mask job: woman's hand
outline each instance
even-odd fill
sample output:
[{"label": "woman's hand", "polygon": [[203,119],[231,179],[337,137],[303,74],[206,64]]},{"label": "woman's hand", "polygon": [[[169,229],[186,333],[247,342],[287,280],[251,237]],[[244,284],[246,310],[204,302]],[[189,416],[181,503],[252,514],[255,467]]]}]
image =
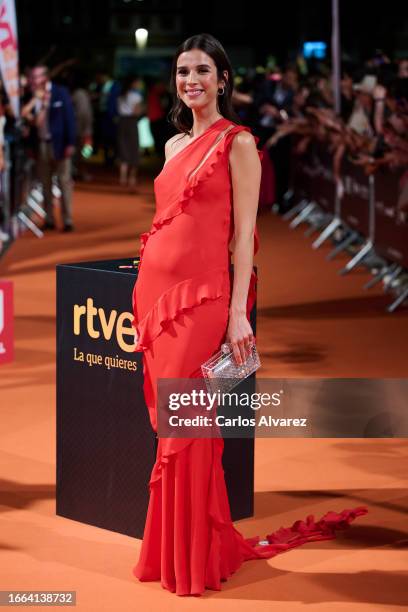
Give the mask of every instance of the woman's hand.
[{"label": "woman's hand", "polygon": [[254,337],[250,323],[249,323],[245,312],[230,312],[226,340],[230,344],[237,364],[240,365],[245,362],[250,353],[250,347],[254,342]]}]

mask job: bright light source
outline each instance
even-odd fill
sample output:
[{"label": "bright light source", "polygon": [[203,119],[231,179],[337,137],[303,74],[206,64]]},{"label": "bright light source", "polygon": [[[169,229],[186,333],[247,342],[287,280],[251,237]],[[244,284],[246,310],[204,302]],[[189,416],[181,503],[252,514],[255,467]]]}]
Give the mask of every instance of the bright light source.
[{"label": "bright light source", "polygon": [[140,49],[146,48],[145,47],[147,43],[148,33],[148,32],[145,28],[139,28],[135,30],[135,36],[136,46]]},{"label": "bright light source", "polygon": [[308,41],[303,44],[303,54],[304,58],[309,58],[313,57],[319,59],[324,59],[326,56],[326,48],[327,46],[325,42],[321,41]]}]

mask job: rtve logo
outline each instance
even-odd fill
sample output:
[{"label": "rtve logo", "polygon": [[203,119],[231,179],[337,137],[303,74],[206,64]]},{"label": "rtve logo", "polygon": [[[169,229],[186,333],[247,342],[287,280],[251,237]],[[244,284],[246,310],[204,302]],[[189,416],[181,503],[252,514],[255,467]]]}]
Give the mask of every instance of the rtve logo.
[{"label": "rtve logo", "polygon": [[[74,304],[73,311],[73,330],[75,335],[80,335],[84,325],[89,336],[93,339],[98,339],[102,336],[107,341],[111,340],[114,333],[118,344],[124,352],[133,352],[136,344],[136,337],[135,330],[131,324],[133,320],[133,314],[129,312],[123,312],[118,315],[118,310],[111,310],[108,319],[103,308],[95,308],[93,298],[88,297],[85,305]],[[124,324],[129,321],[129,325]],[[127,338],[128,342],[124,339]]]}]

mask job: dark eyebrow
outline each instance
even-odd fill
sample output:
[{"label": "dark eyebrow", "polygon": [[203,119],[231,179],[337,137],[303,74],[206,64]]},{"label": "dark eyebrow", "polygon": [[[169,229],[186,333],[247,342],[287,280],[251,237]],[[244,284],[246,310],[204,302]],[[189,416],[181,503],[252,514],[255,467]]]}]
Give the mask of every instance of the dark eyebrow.
[{"label": "dark eyebrow", "polygon": [[[205,67],[208,68],[212,68],[209,65],[205,64],[200,64],[202,65],[198,65],[197,68],[201,68]],[[183,68],[187,68],[187,66],[177,66],[177,69]]]}]

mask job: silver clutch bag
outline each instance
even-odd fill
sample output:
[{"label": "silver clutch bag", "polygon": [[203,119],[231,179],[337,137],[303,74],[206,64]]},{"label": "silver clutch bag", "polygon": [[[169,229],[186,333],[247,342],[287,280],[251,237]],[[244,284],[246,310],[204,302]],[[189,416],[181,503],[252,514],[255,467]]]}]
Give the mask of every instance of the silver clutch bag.
[{"label": "silver clutch bag", "polygon": [[251,345],[250,352],[245,362],[240,365],[236,363],[231,347],[229,343],[225,343],[221,345],[221,349],[208,360],[200,366],[203,374],[208,391],[212,393],[220,392],[227,392],[239,384],[241,381],[249,376],[261,366],[259,355],[255,344]]}]

